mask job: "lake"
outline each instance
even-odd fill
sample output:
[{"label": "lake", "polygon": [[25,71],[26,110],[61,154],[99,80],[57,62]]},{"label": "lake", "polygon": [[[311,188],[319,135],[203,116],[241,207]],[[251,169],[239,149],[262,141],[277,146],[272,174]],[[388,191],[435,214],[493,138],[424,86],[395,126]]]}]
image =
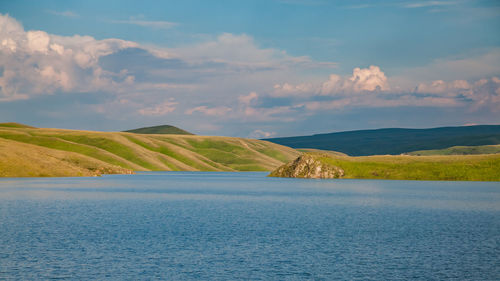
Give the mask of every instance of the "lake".
[{"label": "lake", "polygon": [[267,178],[266,173],[174,172],[147,172],[134,175],[110,175],[93,178],[56,178],[0,179],[0,279],[46,279],[127,280],[150,279],[179,280],[213,279],[222,280],[246,279],[259,280],[330,280],[334,279],[355,280],[444,280],[448,279],[473,280],[497,280],[500,276],[500,182],[379,181],[375,180],[319,180]]}]

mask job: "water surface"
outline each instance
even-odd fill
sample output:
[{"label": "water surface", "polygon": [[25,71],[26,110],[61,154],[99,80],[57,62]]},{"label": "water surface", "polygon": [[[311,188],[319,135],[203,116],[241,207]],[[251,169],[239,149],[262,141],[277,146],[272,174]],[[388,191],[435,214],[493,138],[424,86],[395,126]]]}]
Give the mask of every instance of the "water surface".
[{"label": "water surface", "polygon": [[133,175],[115,175],[96,178],[41,178],[0,180],[0,279],[104,279],[115,280],[162,279],[179,280],[202,279],[232,280],[236,279],[315,280],[347,279],[372,280],[406,279],[427,280],[463,279],[474,280],[497,280],[500,275],[500,182],[377,181],[373,180],[313,180],[266,178],[266,173],[156,172]]}]

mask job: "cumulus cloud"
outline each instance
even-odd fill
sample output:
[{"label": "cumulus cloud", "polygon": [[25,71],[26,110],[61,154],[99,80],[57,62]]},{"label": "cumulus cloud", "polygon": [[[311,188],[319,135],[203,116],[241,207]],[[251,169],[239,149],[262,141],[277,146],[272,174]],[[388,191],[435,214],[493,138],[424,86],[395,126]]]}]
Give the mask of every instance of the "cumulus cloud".
[{"label": "cumulus cloud", "polygon": [[7,15],[0,15],[0,36],[2,40],[0,46],[0,65],[3,69],[3,74],[0,78],[0,100],[5,101],[28,98],[33,95],[50,94],[59,91],[85,92],[99,90],[108,90],[113,91],[125,81],[129,83],[132,78],[124,76],[120,73],[113,73],[102,69],[98,62],[100,57],[107,55],[122,49],[137,46],[136,43],[115,39],[97,40],[88,36],[76,36],[67,37],[51,35],[43,31],[25,31],[17,21]]},{"label": "cumulus cloud", "polygon": [[[328,80],[320,84],[302,83],[295,85],[288,82],[275,85],[268,96],[275,97],[285,97],[292,98],[290,108],[298,108],[302,107],[311,112],[327,110],[335,110],[356,107],[397,107],[401,106],[434,107],[451,107],[468,106],[468,110],[476,110],[483,108],[496,112],[500,110],[500,79],[496,77],[469,81],[465,80],[454,80],[450,81],[438,80],[427,83],[420,83],[413,88],[404,89],[397,87],[391,88],[387,78],[382,70],[377,66],[371,66],[367,68],[355,68],[350,76],[342,76],[335,74],[331,74]],[[259,112],[257,108],[248,108],[249,113]]]},{"label": "cumulus cloud", "polygon": [[[232,89],[261,85],[264,81],[288,74],[288,70],[296,66],[308,67],[315,64],[309,57],[293,57],[280,50],[268,48],[260,48],[250,36],[225,33],[213,39],[177,48],[163,48],[156,46],[144,46],[134,42],[111,38],[99,40],[89,36],[58,36],[38,30],[25,30],[19,22],[7,15],[0,15],[0,101],[10,101],[18,99],[28,99],[34,96],[67,93],[103,92],[113,95],[138,95],[149,96],[144,100],[147,105],[154,98],[162,99],[172,97],[181,98],[195,89],[222,91],[218,98],[227,99]],[[149,22],[140,18],[133,18],[126,22],[133,24],[167,26],[167,22]],[[191,103],[191,108],[199,106]]]},{"label": "cumulus cloud", "polygon": [[387,79],[385,75],[378,66],[373,66],[373,65],[368,68],[363,69],[359,68],[354,68],[352,77],[349,79],[352,83],[353,91],[365,91],[384,90],[388,90]]},{"label": "cumulus cloud", "polygon": [[330,75],[329,80],[322,84],[320,92],[323,95],[329,95],[336,94],[340,92],[346,92],[357,93],[365,91],[385,91],[389,90],[389,85],[386,77],[383,71],[377,66],[372,65],[367,68],[360,68],[358,67],[354,69],[352,75],[349,77],[341,77],[334,74]]},{"label": "cumulus cloud", "polygon": [[275,97],[305,97],[317,95],[329,95],[348,94],[379,91],[387,91],[390,89],[388,80],[383,71],[377,66],[372,65],[367,68],[354,68],[352,75],[343,77],[336,74],[331,74],[328,79],[320,85],[316,85],[312,83],[302,83],[294,85],[293,83],[286,82],[282,84],[275,84],[271,95]]}]

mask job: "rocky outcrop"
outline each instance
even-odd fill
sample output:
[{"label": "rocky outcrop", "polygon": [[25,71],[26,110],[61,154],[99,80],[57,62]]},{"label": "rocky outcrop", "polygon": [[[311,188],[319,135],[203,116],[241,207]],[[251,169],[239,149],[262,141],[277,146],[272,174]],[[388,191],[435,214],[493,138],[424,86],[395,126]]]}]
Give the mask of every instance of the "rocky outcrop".
[{"label": "rocky outcrop", "polygon": [[268,176],[275,177],[280,177],[303,178],[340,178],[344,176],[344,171],[342,168],[327,164],[320,161],[316,156],[308,154],[303,154],[293,161],[279,167]]}]

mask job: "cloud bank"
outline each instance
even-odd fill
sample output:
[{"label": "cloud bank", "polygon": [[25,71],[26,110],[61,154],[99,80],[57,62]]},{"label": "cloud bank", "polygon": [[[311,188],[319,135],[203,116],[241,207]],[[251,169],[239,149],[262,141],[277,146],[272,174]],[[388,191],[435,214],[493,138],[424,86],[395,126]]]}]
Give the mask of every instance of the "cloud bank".
[{"label": "cloud bank", "polygon": [[[81,99],[83,94],[89,97],[89,105],[80,105],[91,114],[100,114],[106,118],[121,120],[126,116],[145,122],[159,122],[165,118],[198,124],[200,119],[207,123],[228,124],[246,128],[248,135],[265,137],[275,135],[275,129],[267,129],[263,124],[291,123],[319,114],[365,108],[427,107],[436,108],[453,108],[465,112],[485,111],[494,115],[500,111],[500,74],[495,63],[500,60],[500,51],[494,50],[477,58],[465,58],[457,60],[438,61],[428,66],[405,70],[404,75],[394,76],[387,75],[382,66],[372,65],[355,67],[350,74],[335,73],[332,62],[319,62],[305,56],[291,56],[284,50],[260,47],[250,35],[225,33],[190,45],[173,48],[146,45],[135,42],[112,38],[99,40],[86,35],[60,36],[37,30],[25,30],[19,22],[10,16],[0,14],[0,104],[54,97],[62,100]],[[150,22],[133,19],[122,23],[162,28],[171,28],[171,22]],[[303,73],[318,72],[314,79]],[[206,128],[220,129],[220,126],[206,124]],[[453,69],[462,69],[454,74]]]}]

